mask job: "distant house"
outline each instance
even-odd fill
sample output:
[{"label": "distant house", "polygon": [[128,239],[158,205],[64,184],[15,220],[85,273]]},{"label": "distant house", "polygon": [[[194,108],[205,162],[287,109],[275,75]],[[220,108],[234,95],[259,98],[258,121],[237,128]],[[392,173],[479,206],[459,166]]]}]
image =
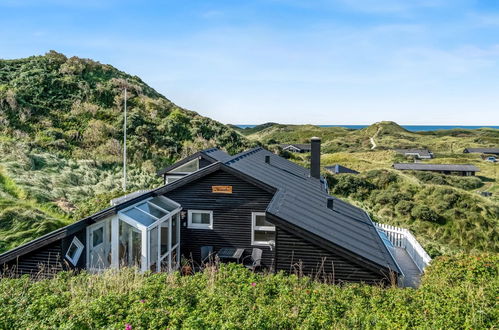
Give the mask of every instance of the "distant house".
[{"label": "distant house", "polygon": [[466,153],[473,153],[490,154],[499,155],[499,148],[465,148],[463,152]]},{"label": "distant house", "polygon": [[311,144],[281,144],[280,146],[283,150],[291,152],[302,153],[306,153],[311,151]]},{"label": "distant house", "polygon": [[418,285],[406,279],[417,279],[431,259],[408,231],[373,223],[367,212],[329,194],[324,179],[320,175],[320,139],[316,138],[312,140],[310,170],[259,147],[232,156],[218,149],[209,149],[194,154],[159,172],[167,184],[155,189],[133,194],[114,200],[112,206],[0,255],[0,272],[7,270],[15,275],[29,274],[39,276],[43,270],[49,276],[60,270],[84,270],[97,273],[103,269],[133,266],[142,271],[171,271],[181,268],[183,257],[198,267],[208,261],[210,256],[242,263],[254,270],[297,272],[338,282],[390,283],[391,279],[403,279],[402,285]]},{"label": "distant house", "polygon": [[436,172],[443,174],[449,174],[465,176],[474,176],[476,172],[480,172],[480,169],[473,165],[465,164],[434,164],[412,163],[397,163],[392,165],[394,169],[401,170],[426,171]]},{"label": "distant house", "polygon": [[338,164],[337,164],[330,166],[326,166],[325,169],[329,172],[333,174],[358,174],[360,173],[354,170],[343,166]]},{"label": "distant house", "polygon": [[433,153],[427,149],[395,149],[396,152],[405,156],[412,156],[419,159],[429,159],[433,158]]}]

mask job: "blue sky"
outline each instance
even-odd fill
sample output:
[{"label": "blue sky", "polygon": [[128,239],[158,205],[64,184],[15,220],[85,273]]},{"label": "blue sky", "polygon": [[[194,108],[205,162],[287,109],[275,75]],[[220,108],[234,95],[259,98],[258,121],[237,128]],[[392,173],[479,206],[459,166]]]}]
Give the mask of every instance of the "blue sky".
[{"label": "blue sky", "polygon": [[0,0],[0,58],[16,58],[45,53],[52,49],[68,55],[91,58],[136,75],[177,104],[225,123],[254,124],[266,122],[328,124],[370,124],[377,121],[390,120],[403,124],[499,125],[499,0],[292,0],[222,1],[134,1]]}]

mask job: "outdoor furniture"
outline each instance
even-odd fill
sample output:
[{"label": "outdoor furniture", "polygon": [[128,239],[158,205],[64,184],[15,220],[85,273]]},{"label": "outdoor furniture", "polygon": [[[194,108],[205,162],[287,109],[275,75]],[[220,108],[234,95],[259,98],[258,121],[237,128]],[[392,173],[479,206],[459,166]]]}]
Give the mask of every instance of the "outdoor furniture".
[{"label": "outdoor furniture", "polygon": [[201,249],[201,264],[207,263],[211,261],[213,254],[213,246],[202,246]]},{"label": "outdoor furniture", "polygon": [[244,258],[243,259],[243,264],[245,263],[245,259],[249,259],[252,263],[245,264],[245,267],[254,271],[261,266],[261,259],[263,251],[261,249],[257,248],[253,248],[252,250],[252,254]]},{"label": "outdoor furniture", "polygon": [[242,248],[223,247],[225,248],[221,248],[217,254],[217,255],[221,260],[228,259],[233,259],[237,260],[238,263],[244,252],[244,248]]}]

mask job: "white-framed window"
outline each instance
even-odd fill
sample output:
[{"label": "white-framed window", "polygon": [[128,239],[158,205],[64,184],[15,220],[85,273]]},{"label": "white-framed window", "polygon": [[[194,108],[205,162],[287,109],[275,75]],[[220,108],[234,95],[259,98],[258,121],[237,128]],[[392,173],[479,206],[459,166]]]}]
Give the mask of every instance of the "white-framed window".
[{"label": "white-framed window", "polygon": [[196,158],[170,171],[172,173],[191,173],[196,171],[199,170],[199,158]]},{"label": "white-framed window", "polygon": [[182,175],[178,176],[180,175],[167,175],[166,178],[165,184],[169,184],[173,182],[178,180],[179,179],[183,178],[183,176]]},{"label": "white-framed window", "polygon": [[189,210],[188,213],[188,228],[203,229],[213,229],[213,211],[203,210]]},{"label": "white-framed window", "polygon": [[251,245],[267,245],[267,246],[271,245],[271,241],[275,241],[275,226],[271,223],[266,220],[266,216],[264,212],[252,212],[252,224],[251,241]]},{"label": "white-framed window", "polygon": [[84,248],[84,246],[76,236],[75,236],[72,241],[66,253],[65,257],[75,266],[77,265],[79,259]]}]

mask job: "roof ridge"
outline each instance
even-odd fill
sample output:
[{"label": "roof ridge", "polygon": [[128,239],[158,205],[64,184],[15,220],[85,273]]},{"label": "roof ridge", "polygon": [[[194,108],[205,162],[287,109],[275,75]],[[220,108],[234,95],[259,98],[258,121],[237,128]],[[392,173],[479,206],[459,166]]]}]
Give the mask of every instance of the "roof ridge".
[{"label": "roof ridge", "polygon": [[213,148],[208,148],[200,151],[201,153],[205,153],[214,151],[218,150],[222,151],[220,149],[216,147],[211,147]]},{"label": "roof ridge", "polygon": [[462,166],[464,165],[475,166],[477,165],[466,163],[467,164],[460,163],[456,164],[448,163],[444,164],[440,163],[416,163],[409,162],[405,163],[393,163],[396,164],[409,164],[426,165],[452,165]]},{"label": "roof ridge", "polygon": [[239,160],[250,155],[259,151],[263,150],[263,148],[261,147],[255,147],[248,150],[242,152],[235,155],[231,158],[225,161],[224,162],[225,165],[229,165],[229,164]]}]

